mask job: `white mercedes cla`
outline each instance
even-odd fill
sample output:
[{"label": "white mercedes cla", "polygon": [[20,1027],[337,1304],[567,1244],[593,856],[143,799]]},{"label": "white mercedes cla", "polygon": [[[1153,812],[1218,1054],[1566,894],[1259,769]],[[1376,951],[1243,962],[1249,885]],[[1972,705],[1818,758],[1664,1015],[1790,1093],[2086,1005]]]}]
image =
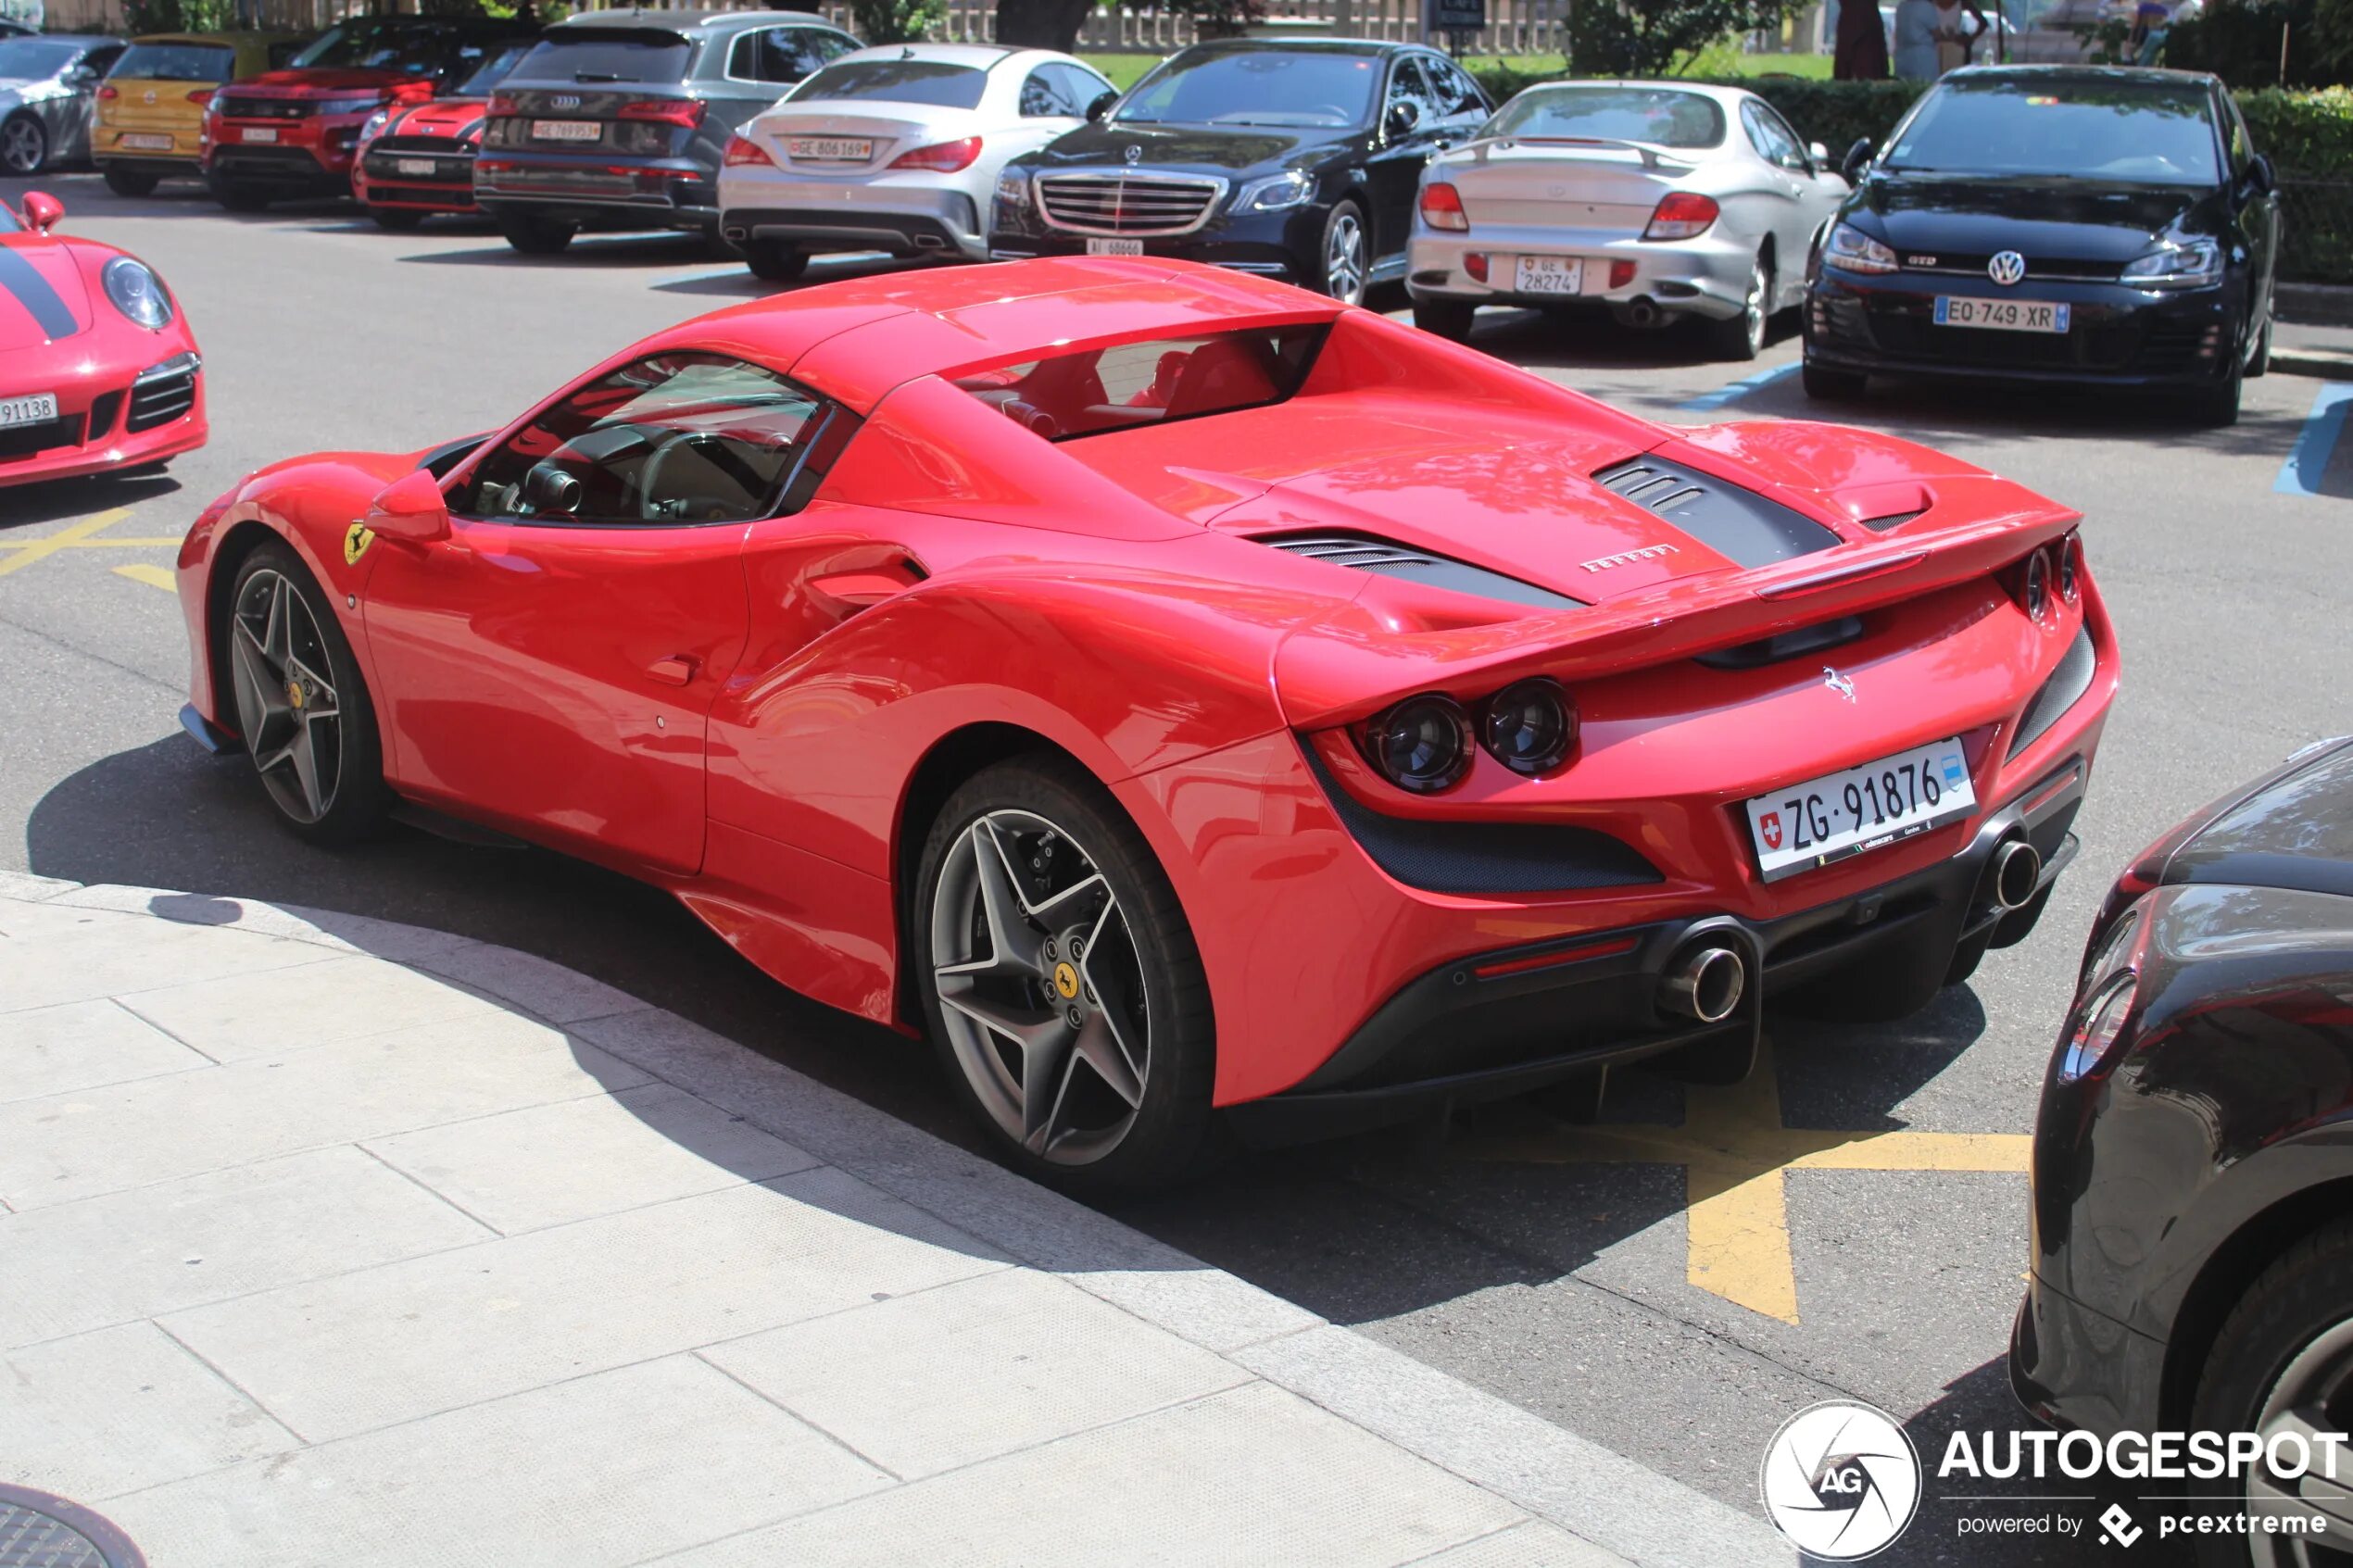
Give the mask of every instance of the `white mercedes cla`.
[{"label": "white mercedes cla", "polygon": [[719,185],[722,234],[743,250],[754,275],[781,282],[799,277],[812,253],[877,250],[902,257],[950,256],[986,260],[990,200],[1001,169],[1013,157],[1041,146],[1106,110],[1117,93],[1104,78],[1071,56],[1057,52],[982,45],[917,44],[868,48],[845,55],[808,78],[778,104],[745,124],[726,147]]}]

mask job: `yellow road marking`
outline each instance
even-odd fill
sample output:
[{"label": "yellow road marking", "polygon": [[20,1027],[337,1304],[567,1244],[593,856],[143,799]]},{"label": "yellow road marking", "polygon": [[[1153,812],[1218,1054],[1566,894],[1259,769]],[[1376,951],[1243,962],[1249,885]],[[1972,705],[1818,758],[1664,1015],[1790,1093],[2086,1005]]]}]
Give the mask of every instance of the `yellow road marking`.
[{"label": "yellow road marking", "polygon": [[14,552],[0,559],[0,577],[85,541],[105,528],[130,516],[131,508],[118,508],[91,516],[70,525],[57,533],[38,539],[0,541],[0,547]]},{"label": "yellow road marking", "polygon": [[115,566],[112,570],[116,574],[170,592],[176,593],[176,575],[172,571],[161,567],[143,563]]},{"label": "yellow road marking", "polygon": [[1791,1170],[1994,1173],[2024,1173],[2029,1169],[2032,1139],[2027,1135],[1930,1133],[1905,1129],[1876,1133],[1786,1128],[1768,1046],[1747,1079],[1732,1086],[1690,1085],[1681,1126],[1595,1124],[1474,1139],[1465,1149],[1474,1159],[1543,1163],[1651,1163],[1681,1165],[1687,1177],[1687,1283],[1756,1312],[1793,1324],[1800,1322],[1783,1176]]}]

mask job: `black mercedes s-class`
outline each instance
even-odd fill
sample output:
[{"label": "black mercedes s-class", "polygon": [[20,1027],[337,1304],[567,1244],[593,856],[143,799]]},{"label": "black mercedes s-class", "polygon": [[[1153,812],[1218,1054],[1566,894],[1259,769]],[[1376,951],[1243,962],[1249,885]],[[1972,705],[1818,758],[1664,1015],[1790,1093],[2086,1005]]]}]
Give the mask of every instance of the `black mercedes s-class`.
[{"label": "black mercedes s-class", "polygon": [[2012,1386],[2038,1416],[2098,1435],[2204,1432],[2258,1434],[2266,1451],[2233,1475],[2192,1476],[2191,1489],[2227,1533],[2196,1535],[2201,1567],[2343,1562],[2353,1541],[2353,1446],[2314,1444],[2315,1434],[2353,1432],[2353,737],[2309,746],[2267,777],[2196,813],[2142,855],[2115,884],[2093,927],[2075,999],[2046,1073],[2032,1155],[2032,1274],[2009,1354]]},{"label": "black mercedes s-class", "polygon": [[1469,136],[1491,113],[1484,91],[1445,56],[1420,45],[1360,40],[1284,41],[1237,40],[1195,45],[1169,57],[1087,125],[1009,164],[996,189],[988,252],[995,260],[1072,254],[1165,255],[1284,279],[1356,304],[1369,284],[1402,275],[1418,177],[1432,154]]},{"label": "black mercedes s-class", "polygon": [[1985,67],[1951,73],[1917,102],[1878,152],[1859,142],[1846,159],[1856,189],[1815,246],[1804,318],[1804,388],[1815,398],[1855,397],[1869,373],[2059,380],[2173,389],[2210,423],[2235,420],[2243,378],[2266,369],[2280,220],[2273,169],[2253,144],[2231,94],[2209,74],[2082,67]]}]

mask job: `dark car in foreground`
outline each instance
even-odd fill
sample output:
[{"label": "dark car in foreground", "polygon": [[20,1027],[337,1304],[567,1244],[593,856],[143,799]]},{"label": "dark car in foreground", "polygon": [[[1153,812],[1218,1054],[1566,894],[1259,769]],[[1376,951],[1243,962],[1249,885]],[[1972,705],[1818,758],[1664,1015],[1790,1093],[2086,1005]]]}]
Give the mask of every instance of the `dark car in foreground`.
[{"label": "dark car in foreground", "polygon": [[2263,374],[2268,358],[2280,220],[2273,167],[2256,148],[2230,93],[2209,74],[2081,67],[1984,67],[1948,74],[1903,118],[1875,158],[1863,142],[1847,157],[1856,188],[1816,248],[1804,318],[1804,386],[1816,398],[1856,397],[1871,373],[2026,379],[2163,389],[2183,397],[2204,422],[2234,421],[2244,376]]},{"label": "dark car in foreground", "polygon": [[1369,284],[1402,276],[1422,167],[1435,153],[1471,137],[1492,110],[1484,92],[1446,56],[1419,45],[1356,40],[1301,41],[1239,40],[1194,45],[1161,63],[1096,121],[1016,160],[999,180],[988,252],[995,260],[1072,255],[1165,255],[1289,281],[1353,304]]},{"label": "dark car in foreground", "polygon": [[[2353,737],[2309,747],[2261,781],[2196,813],[2141,856],[2115,884],[2092,931],[2076,997],[2046,1075],[2033,1149],[2032,1267],[2009,1355],[2013,1388],[2039,1417],[2096,1434],[2204,1431],[2273,1434],[2353,1431]],[[2335,1478],[2287,1475],[2266,1460],[2207,1488],[2215,1512],[2255,1516],[2257,1535],[2198,1536],[2203,1565],[2340,1562],[2304,1536],[2263,1534],[2262,1516],[2325,1520],[2322,1541],[2353,1542],[2353,1451],[2338,1450]]]},{"label": "dark car in foreground", "polygon": [[476,201],[519,252],[558,254],[583,227],[686,230],[719,239],[717,180],[726,145],[738,128],[829,61],[860,47],[855,38],[816,15],[790,11],[631,10],[585,13],[551,28],[492,98],[474,169]]}]

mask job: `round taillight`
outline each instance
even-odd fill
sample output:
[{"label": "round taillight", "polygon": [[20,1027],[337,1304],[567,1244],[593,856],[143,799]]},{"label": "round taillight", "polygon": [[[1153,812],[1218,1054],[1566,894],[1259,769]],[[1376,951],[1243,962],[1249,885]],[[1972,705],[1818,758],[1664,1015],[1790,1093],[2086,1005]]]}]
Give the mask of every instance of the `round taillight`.
[{"label": "round taillight", "polygon": [[2057,1076],[2061,1084],[2104,1073],[2113,1063],[2109,1060],[2120,1038],[2137,992],[2137,974],[2128,968],[2106,981],[2080,1010],[2080,1022],[2068,1036]]},{"label": "round taillight", "polygon": [[2060,546],[2057,571],[2059,592],[2065,602],[2073,603],[2079,598],[2082,563],[2082,545],[2078,535],[2070,534]]},{"label": "round taillight", "polygon": [[1491,697],[1485,706],[1482,737],[1486,749],[1507,767],[1521,774],[1541,774],[1560,766],[1574,744],[1577,719],[1559,684],[1546,677],[1520,681]]},{"label": "round taillight", "polygon": [[2048,606],[2051,570],[2048,552],[2038,550],[2029,558],[2025,571],[2023,606],[2030,617],[2040,621]]},{"label": "round taillight", "polygon": [[1418,794],[1438,791],[1456,783],[1467,769],[1470,755],[1469,721],[1462,707],[1450,697],[1433,694],[1409,697],[1369,721],[1363,733],[1363,746],[1368,759],[1384,777],[1400,787]]}]

